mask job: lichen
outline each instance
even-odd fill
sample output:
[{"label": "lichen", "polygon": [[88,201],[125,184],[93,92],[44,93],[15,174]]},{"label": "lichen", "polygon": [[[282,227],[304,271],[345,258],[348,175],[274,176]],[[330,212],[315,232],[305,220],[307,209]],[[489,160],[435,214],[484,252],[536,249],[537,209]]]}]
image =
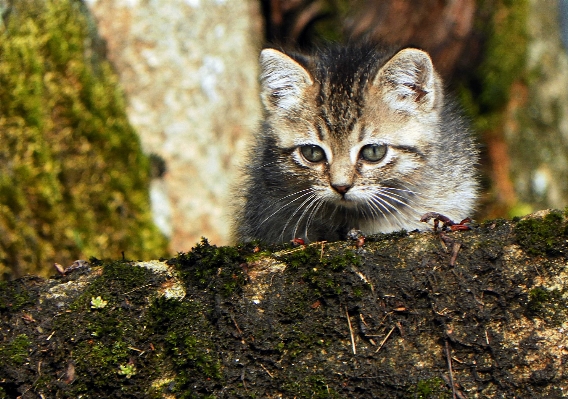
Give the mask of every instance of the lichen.
[{"label": "lichen", "polygon": [[121,375],[126,376],[124,377],[128,379],[130,378],[134,375],[136,374],[136,367],[129,363],[125,365],[119,365],[119,369],[118,374]]},{"label": "lichen", "polygon": [[5,23],[0,25],[0,140],[0,255],[0,277],[15,277],[28,273],[48,275],[54,262],[66,265],[77,259],[85,259],[92,255],[117,258],[123,250],[128,258],[156,258],[166,254],[167,242],[152,223],[149,201],[149,162],[142,153],[139,139],[127,120],[124,101],[111,66],[89,46],[94,39],[82,10],[81,2],[76,0],[23,0],[10,2]]}]

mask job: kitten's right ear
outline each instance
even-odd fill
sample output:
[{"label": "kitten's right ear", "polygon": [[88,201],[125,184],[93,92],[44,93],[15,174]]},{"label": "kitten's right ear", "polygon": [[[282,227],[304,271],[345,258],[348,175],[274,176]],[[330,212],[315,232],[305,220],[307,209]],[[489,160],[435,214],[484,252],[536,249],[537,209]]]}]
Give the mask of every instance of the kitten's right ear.
[{"label": "kitten's right ear", "polygon": [[272,111],[279,109],[287,111],[294,108],[300,104],[304,91],[314,83],[308,72],[298,63],[288,56],[274,49],[264,49],[261,53],[260,57],[261,75],[260,73],[261,89],[261,98],[267,110]]}]

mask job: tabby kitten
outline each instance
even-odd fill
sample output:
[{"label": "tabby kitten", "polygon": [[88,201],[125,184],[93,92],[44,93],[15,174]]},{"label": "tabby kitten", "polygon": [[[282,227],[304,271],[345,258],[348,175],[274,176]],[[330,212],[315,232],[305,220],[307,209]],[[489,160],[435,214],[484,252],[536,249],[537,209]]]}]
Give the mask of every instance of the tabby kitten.
[{"label": "tabby kitten", "polygon": [[235,218],[236,241],[258,239],[271,243],[284,242],[298,237],[307,241],[344,239],[349,229],[356,228],[367,234],[429,228],[419,220],[424,213],[435,211],[457,221],[471,214],[477,196],[478,186],[475,169],[478,153],[466,127],[451,105],[445,102],[441,79],[435,71],[429,55],[419,49],[407,48],[397,52],[379,50],[371,46],[329,47],[313,55],[285,54],[274,49],[264,49],[260,55],[261,75],[261,97],[264,108],[264,123],[251,149],[241,193],[244,201]]}]

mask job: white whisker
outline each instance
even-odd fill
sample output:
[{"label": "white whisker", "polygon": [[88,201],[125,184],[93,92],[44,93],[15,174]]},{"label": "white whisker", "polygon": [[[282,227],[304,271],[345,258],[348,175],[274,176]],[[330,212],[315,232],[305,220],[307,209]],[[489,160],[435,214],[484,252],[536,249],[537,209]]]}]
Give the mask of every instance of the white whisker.
[{"label": "white whisker", "polygon": [[[379,205],[396,220],[399,225],[400,226],[404,226],[403,219],[402,221],[401,217],[404,218],[404,216],[400,210],[395,206],[387,201],[379,195],[374,194],[372,198],[373,198],[373,202],[374,202],[378,205]],[[397,213],[392,212],[389,208],[393,208],[391,209]]]},{"label": "white whisker", "polygon": [[407,202],[405,202],[410,200],[406,198],[393,193],[389,194],[386,194],[383,190],[379,190],[378,193],[382,196],[392,199],[392,200],[397,202],[402,205],[407,207],[416,213],[418,214],[421,213],[417,210]]},{"label": "white whisker", "polygon": [[[388,219],[387,215],[383,212],[381,208],[382,208],[381,204],[377,204],[374,200],[374,197],[370,197],[367,203],[371,206],[371,209],[375,209],[374,210],[379,212],[386,221],[388,221]],[[374,212],[373,213],[377,216],[377,220],[379,217],[378,213]]]},{"label": "white whisker", "polygon": [[[318,198],[314,193],[313,201],[312,201],[307,205],[297,221],[293,231],[293,238],[297,237],[296,236],[297,230],[300,225],[301,222],[304,217],[309,211],[309,210],[313,208],[315,204],[317,204],[319,200],[319,196]],[[307,231],[307,226],[306,229]]]},{"label": "white whisker", "polygon": [[323,198],[319,197],[316,201],[316,205],[310,213],[306,222],[306,225],[304,234],[307,238],[309,227],[315,216],[324,204],[325,202]]},{"label": "white whisker", "polygon": [[[287,227],[292,220],[295,215],[300,211],[305,204],[316,198],[316,193],[315,195],[312,191],[311,193],[296,209],[288,218],[288,220],[282,229],[282,231],[280,235],[281,240],[283,241],[284,239],[284,234]],[[294,238],[296,237],[292,237],[292,239]]]},{"label": "white whisker", "polygon": [[261,165],[254,168],[252,169],[257,170],[258,170],[273,164],[280,163],[283,161],[279,159],[278,160]]},{"label": "white whisker", "polygon": [[285,199],[295,195],[302,194],[295,198],[280,207],[275,211],[272,213],[261,222],[260,222],[259,226],[263,224],[269,219],[292,203],[306,196],[312,194],[313,196],[313,193],[311,189],[305,189],[286,196],[278,200],[269,205],[271,206]]}]

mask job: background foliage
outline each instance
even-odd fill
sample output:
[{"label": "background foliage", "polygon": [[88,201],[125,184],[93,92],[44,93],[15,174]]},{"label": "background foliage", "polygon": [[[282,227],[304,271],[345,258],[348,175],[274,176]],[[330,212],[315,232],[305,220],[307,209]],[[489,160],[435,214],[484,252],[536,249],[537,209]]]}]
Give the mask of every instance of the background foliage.
[{"label": "background foliage", "polygon": [[79,2],[64,0],[21,0],[13,3],[0,28],[0,275],[16,277],[25,273],[48,274],[54,261],[66,266],[76,258],[92,256],[117,258],[123,250],[127,258],[153,258],[165,255],[167,242],[152,223],[148,198],[149,162],[141,152],[139,140],[125,116],[123,99],[109,64],[90,51],[88,24]]}]

